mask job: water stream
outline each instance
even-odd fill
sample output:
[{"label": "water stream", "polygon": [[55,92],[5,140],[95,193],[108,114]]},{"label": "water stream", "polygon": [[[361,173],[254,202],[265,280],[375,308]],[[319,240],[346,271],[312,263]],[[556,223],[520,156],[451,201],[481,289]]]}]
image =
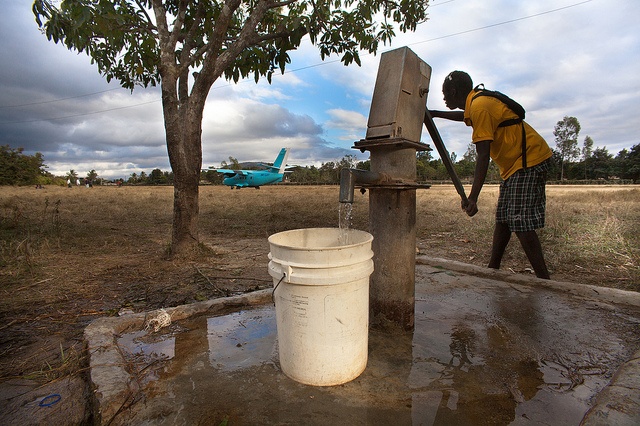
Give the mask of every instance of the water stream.
[{"label": "water stream", "polygon": [[340,234],[338,240],[339,245],[345,245],[349,244],[348,237],[349,233],[347,232],[351,229],[353,218],[353,203],[339,203],[338,211],[339,213],[339,224]]}]

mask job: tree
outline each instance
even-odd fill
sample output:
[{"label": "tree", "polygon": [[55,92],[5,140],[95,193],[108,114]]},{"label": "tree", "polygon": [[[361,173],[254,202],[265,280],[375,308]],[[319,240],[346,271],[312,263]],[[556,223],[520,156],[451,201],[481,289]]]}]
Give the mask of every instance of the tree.
[{"label": "tree", "polygon": [[640,178],[640,144],[637,144],[632,146],[630,150],[624,149],[620,151],[614,160],[615,168],[615,173],[620,177],[624,179],[632,179],[636,184]]},{"label": "tree", "polygon": [[358,161],[357,165],[356,163],[356,168],[362,170],[370,171],[371,169],[370,159],[369,159],[362,161]]},{"label": "tree", "polygon": [[319,182],[319,173],[318,169],[314,166],[306,167],[294,166],[292,172],[288,175],[288,179],[290,182],[303,183],[315,183]]},{"label": "tree", "polygon": [[201,173],[201,180],[204,181],[214,184],[221,184],[222,180],[222,175],[216,172],[214,168],[213,167],[209,167],[206,171],[204,169]]},{"label": "tree", "polygon": [[547,174],[549,180],[560,180],[560,169],[562,161],[561,159],[561,155],[557,149],[552,149],[552,154],[550,166]]},{"label": "tree", "polygon": [[150,184],[156,185],[161,184],[165,184],[167,180],[167,179],[163,172],[158,168],[152,170],[150,175],[149,176],[148,180]]},{"label": "tree", "polygon": [[76,171],[73,169],[71,169],[66,175],[65,177],[71,184],[72,185],[76,184],[77,178],[78,180],[78,175]]},{"label": "tree", "polygon": [[336,165],[337,171],[338,174],[342,168],[348,168],[346,169],[355,168],[358,162],[357,158],[355,155],[349,154],[343,157]]},{"label": "tree", "polygon": [[328,162],[326,163],[322,163],[319,169],[319,176],[322,183],[328,184],[332,184],[338,182],[339,178],[338,177],[339,173],[337,170],[336,163],[332,162]]},{"label": "tree", "polygon": [[42,153],[37,153],[31,156],[27,155],[23,153],[23,148],[13,149],[6,145],[0,147],[0,185],[27,185],[39,183],[39,179],[44,175],[44,166]]},{"label": "tree", "polygon": [[554,134],[556,143],[556,147],[560,153],[561,157],[561,180],[564,180],[564,166],[565,160],[570,161],[576,159],[579,154],[578,144],[577,140],[580,129],[580,125],[577,119],[578,118],[565,116],[562,120],[557,122],[554,130]]},{"label": "tree", "polygon": [[587,163],[591,155],[593,148],[593,143],[594,145],[593,139],[589,136],[587,135],[584,140],[582,151],[583,158],[584,164],[584,176],[585,180],[588,179],[587,168]]},{"label": "tree", "polygon": [[611,174],[612,169],[613,157],[608,151],[606,147],[599,147],[594,150],[591,159],[592,172],[595,179],[608,179]]},{"label": "tree", "polygon": [[93,168],[91,171],[87,173],[87,175],[86,180],[91,184],[92,184],[98,180],[98,174]]},{"label": "tree", "polygon": [[435,176],[435,170],[431,167],[430,163],[432,160],[432,155],[430,150],[423,151],[418,151],[416,154],[416,177],[417,181],[424,181],[433,179]]},{"label": "tree", "polygon": [[426,18],[427,1],[353,0],[117,0],[63,0],[57,7],[52,0],[34,0],[33,11],[37,22],[48,39],[65,44],[67,48],[87,53],[107,80],[117,79],[123,87],[133,90],[136,85],[147,86],[160,83],[167,145],[171,167],[174,173],[174,202],[171,251],[175,254],[193,249],[198,244],[198,186],[202,161],[201,126],[206,99],[212,85],[221,77],[236,82],[251,75],[256,82],[263,76],[270,82],[273,74],[278,69],[283,73],[290,60],[288,52],[299,47],[304,36],[317,46],[323,59],[333,54],[340,55],[343,64],[360,63],[359,51],[376,52],[380,42],[387,43],[395,36],[395,24],[401,32],[413,31],[419,22]]},{"label": "tree", "polygon": [[231,157],[229,157],[229,163],[225,162],[227,161],[222,161],[221,165],[220,163],[220,168],[223,169],[240,170],[241,168],[237,158]]},{"label": "tree", "polygon": [[626,177],[632,179],[636,184],[640,179],[640,144],[635,144],[637,145],[632,146],[630,152],[626,157],[627,161],[625,173]]},{"label": "tree", "polygon": [[467,150],[463,156],[461,160],[454,165],[456,172],[460,178],[464,179],[473,177],[475,170],[476,163],[477,159],[477,152],[474,144],[470,143],[467,148]]}]

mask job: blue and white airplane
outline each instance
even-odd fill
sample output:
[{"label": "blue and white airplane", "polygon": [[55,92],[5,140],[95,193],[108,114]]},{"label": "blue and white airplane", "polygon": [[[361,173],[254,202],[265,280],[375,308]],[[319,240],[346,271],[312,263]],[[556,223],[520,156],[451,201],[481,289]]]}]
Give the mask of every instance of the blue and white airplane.
[{"label": "blue and white airplane", "polygon": [[272,166],[264,165],[268,169],[264,170],[242,170],[220,169],[216,169],[216,172],[224,174],[223,184],[232,188],[253,187],[259,189],[261,185],[265,185],[274,184],[282,181],[285,173],[286,163],[289,153],[289,148],[282,148]]}]

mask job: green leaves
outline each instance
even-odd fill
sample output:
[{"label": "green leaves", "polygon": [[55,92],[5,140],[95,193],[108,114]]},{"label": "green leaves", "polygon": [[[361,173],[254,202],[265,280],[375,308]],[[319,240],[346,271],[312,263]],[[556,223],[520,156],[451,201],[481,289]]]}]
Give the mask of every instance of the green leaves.
[{"label": "green leaves", "polygon": [[33,155],[25,155],[22,148],[13,149],[7,145],[0,146],[0,185],[28,185],[36,183],[39,176],[43,175],[45,167],[42,154],[38,152]]},{"label": "green leaves", "polygon": [[63,43],[71,50],[86,53],[97,66],[99,71],[109,82],[114,78],[118,79],[123,87],[133,90],[136,84],[144,86],[155,85],[160,79],[158,71],[159,51],[155,34],[152,30],[153,26],[148,17],[139,7],[137,3],[121,0],[110,1],[106,0],[63,0],[57,8],[49,0],[36,0],[32,8],[37,22],[49,40]]},{"label": "green leaves", "polygon": [[[32,8],[37,23],[49,40],[63,43],[71,50],[87,53],[107,80],[118,79],[121,85],[132,90],[137,85],[147,86],[159,83],[161,76],[160,69],[181,69],[180,76],[190,75],[184,67],[197,71],[208,63],[219,74],[208,76],[211,83],[221,75],[233,81],[252,76],[256,82],[263,76],[270,80],[276,69],[283,73],[290,60],[288,52],[299,47],[305,35],[317,46],[323,59],[332,55],[339,55],[344,65],[361,64],[359,51],[376,52],[380,43],[388,44],[395,35],[395,30],[405,31],[412,30],[426,18],[427,1],[351,0],[300,0],[282,7],[275,2],[268,5],[262,0],[239,0],[236,4],[219,0],[195,0],[188,2],[165,0],[159,5],[147,0],[64,0],[57,6],[50,0],[35,0]],[[224,52],[240,52],[221,68],[215,64]],[[172,62],[161,64],[162,49],[169,54]],[[166,18],[166,23],[154,22],[158,13]],[[223,11],[231,14],[228,20],[221,19]]]}]

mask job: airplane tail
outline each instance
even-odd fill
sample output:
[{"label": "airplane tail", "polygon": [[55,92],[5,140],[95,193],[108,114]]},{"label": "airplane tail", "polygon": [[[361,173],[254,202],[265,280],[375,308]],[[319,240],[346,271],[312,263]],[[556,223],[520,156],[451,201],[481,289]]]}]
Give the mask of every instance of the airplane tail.
[{"label": "airplane tail", "polygon": [[289,148],[282,148],[279,154],[274,162],[273,166],[269,166],[270,170],[281,174],[285,172],[286,166],[287,161],[289,153]]}]

